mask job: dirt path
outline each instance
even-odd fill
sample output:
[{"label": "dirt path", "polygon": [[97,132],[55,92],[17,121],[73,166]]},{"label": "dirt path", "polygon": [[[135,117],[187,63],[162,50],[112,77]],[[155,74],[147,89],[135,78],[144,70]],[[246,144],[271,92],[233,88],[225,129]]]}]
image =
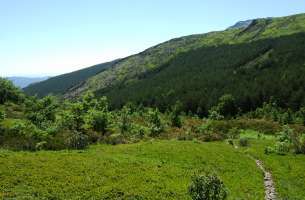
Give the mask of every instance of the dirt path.
[{"label": "dirt path", "polygon": [[264,167],[262,162],[259,160],[255,160],[256,163],[258,167],[264,173],[264,177],[265,193],[265,200],[276,200],[276,193],[274,183],[272,179],[272,176],[270,172],[266,171]]}]

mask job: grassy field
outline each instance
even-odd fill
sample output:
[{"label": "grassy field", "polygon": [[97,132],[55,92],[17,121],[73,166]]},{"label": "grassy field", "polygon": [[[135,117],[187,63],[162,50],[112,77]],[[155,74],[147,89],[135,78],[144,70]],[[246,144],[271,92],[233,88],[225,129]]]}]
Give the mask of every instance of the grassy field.
[{"label": "grassy field", "polygon": [[305,178],[305,156],[299,156],[289,155],[285,156],[271,155],[265,155],[263,151],[265,146],[273,143],[272,138],[262,140],[250,139],[251,146],[247,148],[240,148],[236,149],[224,142],[201,143],[194,141],[180,141],[172,140],[143,142],[134,144],[112,146],[108,145],[95,145],[84,151],[64,151],[54,152],[50,151],[32,152],[16,152],[0,150],[0,198],[7,199],[190,199],[187,192],[192,175],[208,171],[214,171],[220,176],[229,190],[229,199],[264,199],[263,175],[257,168],[254,161],[247,154],[257,157],[265,163],[267,169],[273,173],[277,189],[281,199],[304,199],[305,193],[305,186],[303,182]]},{"label": "grassy field", "polygon": [[248,152],[257,158],[263,161],[265,166],[268,170],[272,172],[276,187],[278,193],[281,199],[288,200],[305,200],[305,186],[304,182],[305,178],[305,155],[298,155],[290,154],[283,156],[274,154],[268,155],[264,154],[264,150],[265,146],[274,144],[273,140],[252,140],[251,142],[252,144]]},{"label": "grassy field", "polygon": [[244,154],[224,143],[205,143],[177,141],[156,141],[135,144],[114,146],[104,145],[98,145],[84,151],[62,151],[58,152],[44,151],[32,153],[28,152],[22,152],[0,151],[0,181],[1,197],[5,199],[127,199],[190,199],[187,193],[187,189],[193,175],[205,171],[215,171],[224,181],[230,192],[229,199],[263,199],[264,193],[262,173],[256,168],[255,163]]}]

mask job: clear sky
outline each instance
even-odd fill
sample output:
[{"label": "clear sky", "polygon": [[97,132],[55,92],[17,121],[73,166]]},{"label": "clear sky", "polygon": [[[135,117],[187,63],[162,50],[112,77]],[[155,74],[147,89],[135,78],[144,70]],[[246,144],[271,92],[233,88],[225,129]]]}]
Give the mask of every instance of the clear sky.
[{"label": "clear sky", "polygon": [[136,53],[159,43],[175,37],[224,29],[238,21],[255,18],[283,16],[305,12],[305,0],[0,0],[0,76],[25,75],[29,76],[61,74]]}]

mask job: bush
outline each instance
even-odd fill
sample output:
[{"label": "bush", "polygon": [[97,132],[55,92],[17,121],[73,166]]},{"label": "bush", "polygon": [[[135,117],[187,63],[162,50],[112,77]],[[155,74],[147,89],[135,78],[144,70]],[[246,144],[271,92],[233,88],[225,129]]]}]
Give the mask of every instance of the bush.
[{"label": "bush", "polygon": [[39,129],[33,124],[31,122],[20,120],[10,120],[7,125],[3,127],[2,140],[3,140],[1,145],[5,146],[11,149],[18,150],[35,150],[36,148],[36,144],[43,141],[47,138],[47,134],[46,132]]},{"label": "bush", "polygon": [[192,199],[195,200],[225,200],[227,197],[228,193],[226,188],[221,180],[215,175],[198,175],[200,176],[193,177],[192,182],[189,188],[189,193]]},{"label": "bush", "polygon": [[224,118],[225,117],[218,112],[214,110],[210,110],[209,113],[209,119],[214,120],[223,120]]},{"label": "bush", "polygon": [[126,141],[123,135],[121,134],[113,134],[109,136],[104,139],[104,142],[107,144],[116,145],[121,144],[125,144],[126,142]]},{"label": "bush", "polygon": [[238,108],[236,105],[235,99],[232,95],[228,94],[226,94],[219,98],[219,102],[218,102],[217,106],[212,107],[210,111],[208,112],[210,113],[209,116],[211,119],[218,120],[224,117],[226,118],[230,118],[235,116],[238,112]]},{"label": "bush", "polygon": [[236,139],[239,138],[240,134],[240,130],[238,128],[234,127],[235,128],[231,128],[228,133],[228,138],[232,139]]},{"label": "bush", "polygon": [[247,138],[240,138],[239,143],[240,146],[245,147],[249,146],[249,139]]},{"label": "bush", "polygon": [[273,147],[267,146],[264,150],[265,155],[266,154],[270,154],[275,153],[275,149]]},{"label": "bush", "polygon": [[88,136],[81,133],[74,131],[76,132],[71,133],[70,138],[69,136],[66,140],[66,147],[70,149],[85,149],[89,144]]},{"label": "bush", "polygon": [[171,119],[172,126],[175,127],[181,128],[182,126],[182,120],[180,114],[181,116],[182,108],[182,103],[178,101],[177,101],[175,105],[172,108]]},{"label": "bush", "polygon": [[35,150],[39,151],[42,150],[47,149],[47,142],[45,141],[44,141],[37,143],[35,146]]},{"label": "bush", "polygon": [[[265,149],[265,153],[275,153],[282,155],[284,155],[288,153],[291,149],[294,153],[299,154],[305,154],[305,136],[301,134],[299,134],[288,126],[286,124],[284,127],[283,125],[283,130],[279,133],[280,137],[279,135],[278,141],[275,146],[274,145],[273,151],[266,151]],[[271,146],[270,149],[271,150]]]},{"label": "bush", "polygon": [[0,107],[0,122],[4,120],[5,116],[6,116],[4,110],[3,111]]},{"label": "bush", "polygon": [[150,127],[151,136],[154,137],[159,136],[160,133],[164,130],[164,126],[159,112],[158,109],[157,109],[150,111],[149,114]]},{"label": "bush", "polygon": [[275,153],[276,153],[280,155],[284,155],[288,153],[290,149],[289,144],[290,143],[284,142],[277,142],[275,146]]},{"label": "bush", "polygon": [[229,138],[228,143],[229,144],[233,146],[234,146],[234,142],[231,138],[230,140]]},{"label": "bush", "polygon": [[109,112],[105,111],[102,111],[90,110],[86,116],[85,117],[85,129],[91,129],[97,132],[101,132],[104,135],[108,130],[110,123],[110,116]]},{"label": "bush", "polygon": [[207,123],[200,126],[196,128],[195,132],[198,134],[199,138],[200,139],[204,141],[218,141],[222,140],[226,138],[226,135],[229,129],[228,127],[225,128],[222,126],[227,124],[225,123],[221,123],[225,121],[208,121]]},{"label": "bush", "polygon": [[131,112],[130,108],[128,106],[124,106],[121,111],[120,114],[120,120],[119,127],[120,125],[121,134],[123,134],[123,135],[130,131],[131,127],[131,118],[130,114]]},{"label": "bush", "polygon": [[133,135],[134,135],[142,139],[142,137],[143,139],[148,131],[147,128],[141,125],[135,124],[132,126],[132,131],[131,131]]}]

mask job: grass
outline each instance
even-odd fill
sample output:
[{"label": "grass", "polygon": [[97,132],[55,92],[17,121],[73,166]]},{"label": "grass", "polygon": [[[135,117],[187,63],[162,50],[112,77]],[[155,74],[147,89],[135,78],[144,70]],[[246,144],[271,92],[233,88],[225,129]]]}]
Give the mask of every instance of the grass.
[{"label": "grass", "polygon": [[80,151],[65,151],[53,152],[49,151],[33,152],[16,152],[0,150],[0,197],[7,199],[190,199],[187,193],[187,189],[190,183],[192,175],[207,171],[214,171],[218,174],[230,191],[229,199],[263,199],[264,193],[262,173],[256,168],[255,163],[243,153],[222,142],[210,143],[201,143],[193,141],[156,141],[114,146],[104,145],[91,146],[88,150]]},{"label": "grass", "polygon": [[277,191],[281,199],[288,200],[300,200],[305,199],[305,186],[304,182],[305,178],[305,155],[299,155],[289,154],[284,156],[280,155],[273,154],[269,155],[264,154],[264,150],[266,146],[270,145],[274,145],[274,140],[251,140],[251,146],[249,149],[248,153],[262,160],[266,168],[271,171],[274,179]]},{"label": "grass", "polygon": [[187,190],[193,175],[205,172],[216,172],[224,182],[229,190],[229,199],[264,199],[263,175],[257,168],[254,161],[247,154],[251,155],[263,161],[265,168],[272,172],[278,194],[281,199],[297,200],[304,199],[305,193],[305,169],[305,156],[289,154],[284,156],[274,154],[268,155],[264,154],[265,147],[274,144],[276,138],[261,136],[257,138],[258,132],[248,131],[242,132],[241,137],[247,137],[250,141],[250,146],[236,149],[224,142],[218,142],[202,143],[195,141],[157,140],[132,144],[112,146],[108,145],[95,145],[86,150],[80,151],[64,151],[16,152],[4,150],[0,150],[0,199],[126,199],[190,199]]}]

